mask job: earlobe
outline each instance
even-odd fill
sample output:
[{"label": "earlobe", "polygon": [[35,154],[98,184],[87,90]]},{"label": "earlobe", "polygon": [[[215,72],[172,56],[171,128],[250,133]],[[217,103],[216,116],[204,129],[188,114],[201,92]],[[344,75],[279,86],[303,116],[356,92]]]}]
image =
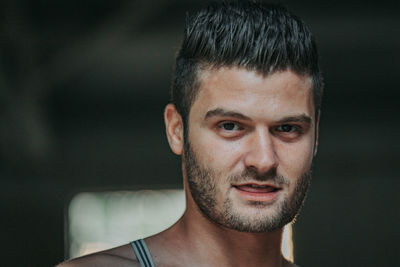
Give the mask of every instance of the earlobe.
[{"label": "earlobe", "polygon": [[164,118],[166,130],[167,138],[171,149],[175,154],[180,155],[183,153],[183,123],[182,118],[176,109],[176,107],[172,104],[168,104],[165,109],[164,114]]}]

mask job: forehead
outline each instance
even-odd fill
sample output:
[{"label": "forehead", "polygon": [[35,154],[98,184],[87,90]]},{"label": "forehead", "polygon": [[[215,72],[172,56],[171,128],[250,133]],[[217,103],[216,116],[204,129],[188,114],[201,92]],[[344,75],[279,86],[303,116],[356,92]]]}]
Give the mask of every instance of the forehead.
[{"label": "forehead", "polygon": [[314,110],[314,106],[311,87],[311,78],[308,76],[301,76],[289,70],[278,72],[265,76],[253,71],[235,67],[221,67],[223,68],[203,70],[199,75],[200,88],[192,107],[191,113],[195,115],[202,115],[209,110],[217,108],[223,108],[240,112],[249,117],[271,118],[282,116],[287,116],[301,113],[313,117]]}]

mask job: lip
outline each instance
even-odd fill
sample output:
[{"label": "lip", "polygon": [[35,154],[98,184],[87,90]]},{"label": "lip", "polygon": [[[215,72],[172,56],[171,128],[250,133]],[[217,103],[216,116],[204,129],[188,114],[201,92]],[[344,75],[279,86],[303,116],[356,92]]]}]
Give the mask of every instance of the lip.
[{"label": "lip", "polygon": [[265,202],[271,202],[275,201],[278,195],[282,188],[279,187],[271,184],[255,183],[244,183],[242,184],[232,185],[236,192],[243,198],[248,201]]}]

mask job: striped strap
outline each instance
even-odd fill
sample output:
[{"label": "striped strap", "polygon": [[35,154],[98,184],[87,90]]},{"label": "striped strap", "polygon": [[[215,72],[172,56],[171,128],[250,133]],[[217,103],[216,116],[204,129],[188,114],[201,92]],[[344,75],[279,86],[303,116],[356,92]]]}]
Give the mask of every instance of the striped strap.
[{"label": "striped strap", "polygon": [[136,255],[136,256],[140,263],[142,267],[155,267],[148,249],[143,239],[141,239],[131,242],[131,245]]}]

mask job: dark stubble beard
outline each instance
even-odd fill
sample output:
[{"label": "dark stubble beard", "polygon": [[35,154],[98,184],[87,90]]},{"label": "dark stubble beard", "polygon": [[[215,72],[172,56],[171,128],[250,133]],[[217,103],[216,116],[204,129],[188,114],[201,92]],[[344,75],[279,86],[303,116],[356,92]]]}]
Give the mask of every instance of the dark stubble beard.
[{"label": "dark stubble beard", "polygon": [[[218,194],[224,192],[218,192],[217,179],[222,179],[217,177],[215,170],[200,166],[193,151],[189,142],[185,142],[184,161],[185,170],[190,192],[195,202],[203,215],[212,222],[224,227],[242,232],[256,233],[271,232],[282,227],[291,222],[295,219],[302,207],[311,181],[311,169],[300,176],[296,183],[294,192],[292,196],[287,197],[282,201],[275,203],[271,206],[262,202],[251,202],[252,207],[258,211],[256,216],[250,217],[235,211],[232,201],[227,197],[224,199],[222,207],[217,207],[216,199]],[[232,175],[226,178],[228,183],[243,182],[251,180],[260,181],[267,181],[279,186],[290,184],[290,179],[276,174],[276,170],[272,170],[267,173],[259,174],[255,169],[246,169],[241,173]],[[273,208],[275,211],[272,215],[263,213],[266,209]]]}]

